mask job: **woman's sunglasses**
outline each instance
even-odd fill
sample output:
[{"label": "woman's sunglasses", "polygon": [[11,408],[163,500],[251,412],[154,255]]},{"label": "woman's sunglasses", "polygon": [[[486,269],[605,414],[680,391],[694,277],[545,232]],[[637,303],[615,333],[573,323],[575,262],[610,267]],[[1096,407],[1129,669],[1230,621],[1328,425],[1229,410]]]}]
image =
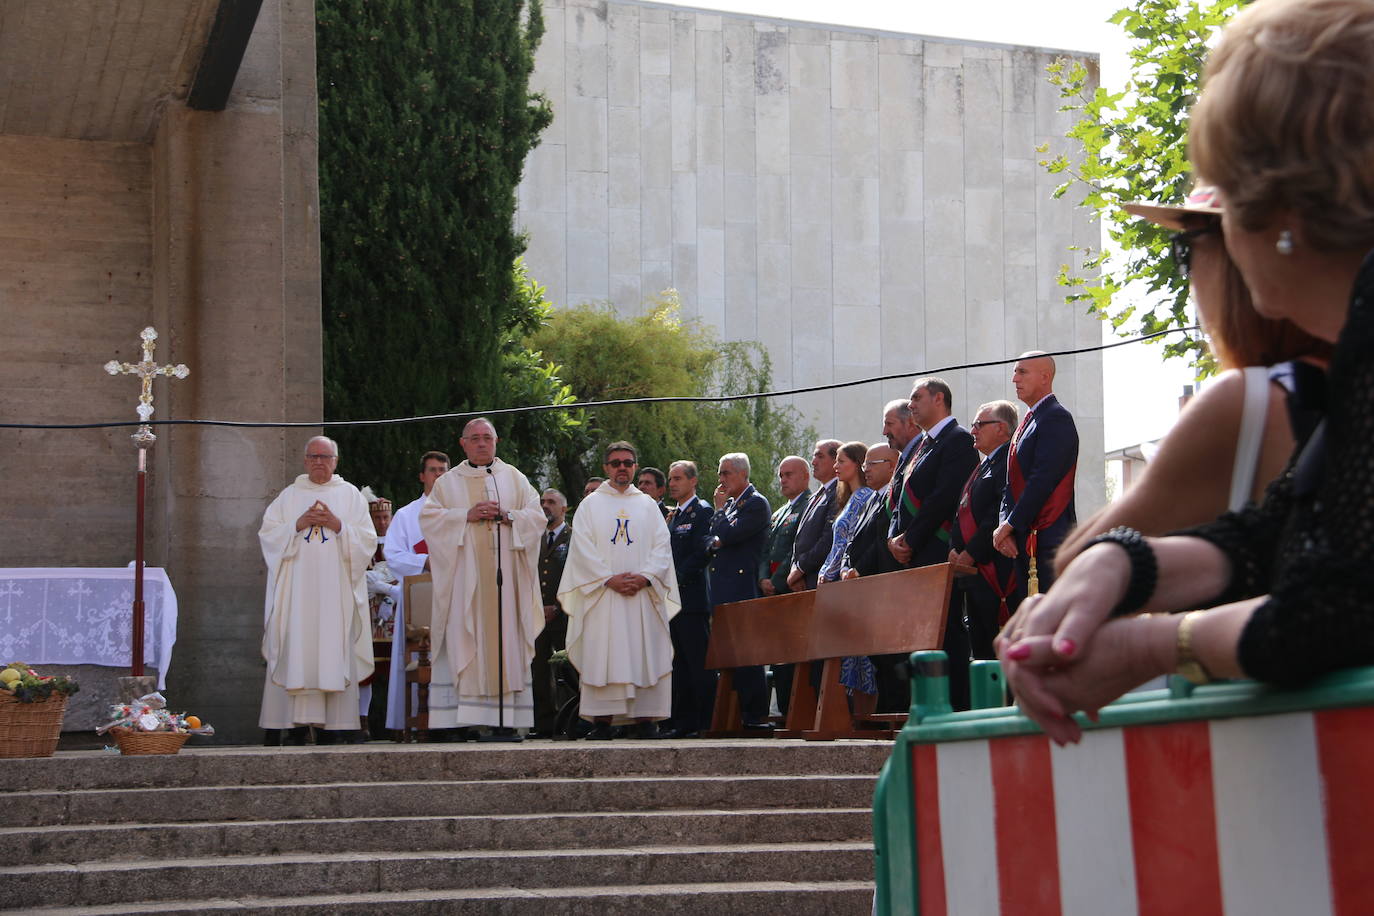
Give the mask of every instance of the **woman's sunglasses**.
[{"label": "woman's sunglasses", "polygon": [[1172,234],[1169,238],[1170,252],[1181,277],[1188,279],[1190,275],[1191,257],[1193,243],[1196,239],[1212,233],[1219,233],[1221,228],[1220,220],[1212,219],[1205,225],[1195,229]]}]

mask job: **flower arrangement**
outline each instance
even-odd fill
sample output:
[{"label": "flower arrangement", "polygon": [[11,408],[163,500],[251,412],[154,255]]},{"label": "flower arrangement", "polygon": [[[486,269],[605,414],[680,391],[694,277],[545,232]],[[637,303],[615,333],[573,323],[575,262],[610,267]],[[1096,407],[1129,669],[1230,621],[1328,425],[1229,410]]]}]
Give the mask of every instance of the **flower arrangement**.
[{"label": "flower arrangement", "polygon": [[70,696],[80,690],[77,682],[66,676],[43,676],[23,662],[12,662],[0,672],[0,688],[7,692],[17,701],[23,703],[44,702],[56,693],[62,696]]}]

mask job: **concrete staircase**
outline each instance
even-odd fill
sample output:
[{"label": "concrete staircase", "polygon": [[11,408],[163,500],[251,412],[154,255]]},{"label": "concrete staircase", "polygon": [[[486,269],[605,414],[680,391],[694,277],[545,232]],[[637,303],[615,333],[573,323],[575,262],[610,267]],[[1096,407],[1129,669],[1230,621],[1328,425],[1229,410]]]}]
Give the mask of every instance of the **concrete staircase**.
[{"label": "concrete staircase", "polygon": [[119,757],[97,752],[61,752],[53,759],[0,761],[0,910],[78,913],[194,913],[228,909],[258,913],[573,914],[709,913],[868,914],[872,896],[871,798],[875,777],[892,746],[887,742],[619,741],[604,743],[371,745],[321,748],[188,748],[176,757]]}]

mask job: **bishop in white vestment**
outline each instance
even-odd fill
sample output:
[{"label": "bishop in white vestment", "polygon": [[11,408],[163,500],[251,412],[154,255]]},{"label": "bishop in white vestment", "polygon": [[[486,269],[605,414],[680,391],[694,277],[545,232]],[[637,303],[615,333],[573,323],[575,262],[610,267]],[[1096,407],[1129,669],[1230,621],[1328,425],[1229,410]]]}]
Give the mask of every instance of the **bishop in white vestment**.
[{"label": "bishop in white vestment", "polygon": [[644,723],[667,718],[671,713],[673,652],[668,622],[681,608],[668,530],[655,501],[630,484],[633,466],[610,467],[612,462],[632,459],[627,444],[617,443],[606,456],[610,478],[580,504],[573,518],[571,546],[559,589],[559,599],[568,615],[567,652],[579,675],[581,687],[580,713],[583,718],[622,723],[634,720]]},{"label": "bishop in white vestment", "polygon": [[431,683],[429,697],[429,728],[438,729],[477,725],[532,728],[533,712],[530,672],[535,640],[544,624],[538,576],[538,551],[546,523],[537,492],[521,472],[495,457],[497,437],[489,420],[470,420],[460,441],[468,458],[438,479],[420,513],[420,526],[428,547],[433,586]]},{"label": "bishop in white vestment", "polygon": [[262,652],[268,664],[259,725],[268,730],[315,724],[329,730],[354,731],[359,726],[359,682],[375,671],[365,573],[378,541],[365,499],[356,488],[334,473],[338,448],[329,438],[315,437],[306,445],[306,470],[267,508],[259,535],[268,570]]}]

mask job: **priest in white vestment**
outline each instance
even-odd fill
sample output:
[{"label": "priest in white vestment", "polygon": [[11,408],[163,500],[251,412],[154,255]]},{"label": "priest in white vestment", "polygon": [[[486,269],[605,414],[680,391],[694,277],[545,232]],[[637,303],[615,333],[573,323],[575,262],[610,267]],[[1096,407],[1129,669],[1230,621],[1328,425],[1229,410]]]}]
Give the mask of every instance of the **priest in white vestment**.
[{"label": "priest in white vestment", "polygon": [[387,729],[405,731],[405,672],[411,656],[406,652],[404,592],[404,577],[430,572],[428,547],[420,529],[419,518],[422,507],[438,478],[448,471],[450,462],[447,454],[439,451],[428,451],[422,457],[419,477],[423,488],[422,495],[396,512],[392,520],[385,543],[385,554],[388,566],[402,584],[401,595],[397,598],[388,687],[386,725]]},{"label": "priest in white vestment", "polygon": [[322,726],[325,730],[354,732],[358,728],[359,682],[375,671],[365,573],[378,541],[366,501],[359,490],[334,473],[338,458],[337,444],[327,437],[315,437],[307,443],[304,462],[307,473],[301,475],[268,506],[259,535],[268,570],[262,652],[268,664],[259,725],[267,730],[309,725]]},{"label": "priest in white vestment", "polygon": [[437,480],[420,513],[420,527],[428,548],[433,585],[432,666],[429,700],[430,730],[482,725],[508,729],[534,726],[530,670],[535,641],[544,624],[538,576],[538,553],[546,522],[536,491],[521,472],[495,457],[498,438],[491,421],[480,417],[466,424],[460,442],[467,458]]},{"label": "priest in white vestment", "polygon": [[669,533],[656,502],[632,485],[638,458],[630,443],[618,442],[608,447],[605,458],[608,480],[580,504],[574,516],[572,540],[558,595],[569,618],[566,650],[580,677],[580,715],[596,723],[588,739],[610,739],[612,722],[636,722],[635,737],[656,737],[656,721],[668,718],[671,711],[673,654],[669,622],[681,607]]}]

